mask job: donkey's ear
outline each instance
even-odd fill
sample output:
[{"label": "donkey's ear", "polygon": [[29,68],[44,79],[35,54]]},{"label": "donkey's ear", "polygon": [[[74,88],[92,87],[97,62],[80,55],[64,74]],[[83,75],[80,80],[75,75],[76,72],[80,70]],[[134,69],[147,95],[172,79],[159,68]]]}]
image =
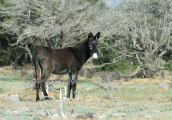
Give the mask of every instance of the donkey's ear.
[{"label": "donkey's ear", "polygon": [[100,32],[99,32],[95,35],[95,39],[99,39],[100,37]]},{"label": "donkey's ear", "polygon": [[93,34],[90,32],[88,35],[88,39],[91,40],[89,39],[93,39]]}]

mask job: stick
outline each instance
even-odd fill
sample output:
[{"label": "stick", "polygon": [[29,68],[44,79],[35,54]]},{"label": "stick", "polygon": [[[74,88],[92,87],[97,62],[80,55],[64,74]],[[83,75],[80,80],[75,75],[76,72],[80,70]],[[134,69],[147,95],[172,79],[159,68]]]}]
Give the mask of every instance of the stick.
[{"label": "stick", "polygon": [[62,100],[62,96],[61,89],[60,90],[60,102]]},{"label": "stick", "polygon": [[65,98],[66,96],[66,86],[65,88]]}]

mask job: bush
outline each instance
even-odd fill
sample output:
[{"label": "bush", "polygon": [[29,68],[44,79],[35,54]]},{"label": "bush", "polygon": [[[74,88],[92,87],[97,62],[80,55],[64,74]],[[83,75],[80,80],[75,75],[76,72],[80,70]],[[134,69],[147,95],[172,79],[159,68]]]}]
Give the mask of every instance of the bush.
[{"label": "bush", "polygon": [[115,71],[115,73],[114,71],[112,75],[115,80],[120,80],[121,78],[121,77],[118,71]]},{"label": "bush", "polygon": [[93,69],[86,69],[86,77],[88,78],[92,78],[95,73],[95,70]]},{"label": "bush", "polygon": [[84,67],[80,70],[79,75],[82,77],[93,78],[91,77],[95,74],[95,70],[93,69],[91,69],[85,68]]},{"label": "bush", "polygon": [[86,76],[86,72],[85,74],[86,71],[84,67],[80,70],[79,75],[79,76],[84,77]]},{"label": "bush", "polygon": [[113,81],[112,75],[113,74],[109,72],[105,72],[101,74],[100,75],[100,76],[103,82],[106,83]]},{"label": "bush", "polygon": [[170,71],[172,71],[172,61],[167,62],[164,66],[165,67]]},{"label": "bush", "polygon": [[104,72],[99,73],[100,78],[101,76],[102,81],[106,83],[109,82],[113,82],[115,80],[120,80],[121,77],[118,71],[109,72],[108,70],[108,72],[104,71]]},{"label": "bush", "polygon": [[127,71],[132,71],[136,69],[138,66],[138,64],[131,65],[129,60],[125,59],[122,60],[117,62],[109,65],[106,65],[98,69],[95,70],[100,71],[117,71],[115,70],[123,71],[125,73],[129,72]]}]

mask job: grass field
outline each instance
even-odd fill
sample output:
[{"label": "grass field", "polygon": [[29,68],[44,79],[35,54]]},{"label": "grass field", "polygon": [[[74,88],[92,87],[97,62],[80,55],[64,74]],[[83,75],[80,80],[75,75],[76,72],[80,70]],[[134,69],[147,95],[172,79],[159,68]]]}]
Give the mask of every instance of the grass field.
[{"label": "grass field", "polygon": [[[172,89],[162,89],[157,86],[162,82],[161,78],[147,79],[136,79],[128,81],[116,81],[109,83],[102,83],[100,76],[95,76],[91,79],[79,77],[80,82],[77,85],[77,95],[76,99],[67,100],[63,100],[62,105],[62,109],[66,116],[66,119],[76,119],[77,116],[88,113],[93,113],[93,119],[105,119],[109,120],[114,119],[134,120],[155,119],[163,119],[168,120],[172,119]],[[4,95],[4,99],[0,99],[0,118],[3,120],[21,120],[26,119],[33,120],[41,120],[62,119],[62,116],[54,116],[59,110],[60,106],[58,102],[52,99],[45,101],[42,95],[40,102],[35,102],[36,96],[36,92],[34,89],[30,94],[29,82],[25,83],[24,79],[29,77],[32,72],[27,71],[26,74],[22,73],[21,75],[21,71],[16,71],[4,70],[4,68],[0,68],[0,95]],[[10,102],[6,99],[13,94],[20,94],[21,102]],[[67,86],[67,83],[54,83],[53,85],[55,88],[59,87],[63,87]],[[48,94],[56,99],[59,99],[59,94],[51,91]],[[164,82],[171,86],[172,81],[170,77],[166,77],[163,81]],[[50,115],[40,115],[44,113],[44,109],[48,111]],[[97,83],[105,88],[103,89],[98,86],[91,84],[93,83]],[[53,79],[57,76],[51,76],[50,80]],[[67,75],[62,77],[66,80]]]}]

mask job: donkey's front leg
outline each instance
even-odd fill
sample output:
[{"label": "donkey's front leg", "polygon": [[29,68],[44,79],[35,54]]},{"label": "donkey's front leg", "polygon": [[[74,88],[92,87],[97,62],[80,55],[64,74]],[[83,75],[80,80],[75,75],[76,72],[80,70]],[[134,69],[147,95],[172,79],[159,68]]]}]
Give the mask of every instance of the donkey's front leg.
[{"label": "donkey's front leg", "polygon": [[71,86],[72,75],[73,74],[69,73],[69,78],[67,90],[68,91],[67,96],[67,98],[70,98],[70,92],[72,87]]},{"label": "donkey's front leg", "polygon": [[77,74],[73,74],[72,77],[72,84],[71,82],[72,86],[72,97],[75,98],[76,90],[76,85],[78,76],[78,72]]},{"label": "donkey's front leg", "polygon": [[67,97],[68,98],[70,98],[71,84],[71,79],[69,79],[68,83],[67,92],[68,90]]},{"label": "donkey's front leg", "polygon": [[72,97],[75,98],[76,90],[76,82],[72,82]]}]

